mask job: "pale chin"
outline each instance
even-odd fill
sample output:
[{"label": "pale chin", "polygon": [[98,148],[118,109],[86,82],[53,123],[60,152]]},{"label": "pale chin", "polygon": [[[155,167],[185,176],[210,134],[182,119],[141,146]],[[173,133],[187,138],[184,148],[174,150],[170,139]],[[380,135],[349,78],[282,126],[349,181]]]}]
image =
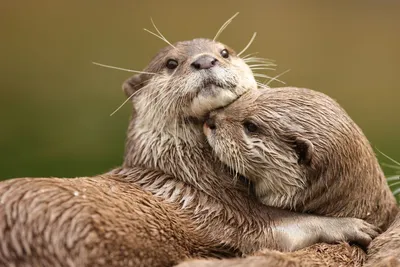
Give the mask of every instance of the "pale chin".
[{"label": "pale chin", "polygon": [[192,103],[189,108],[191,115],[197,117],[203,117],[211,111],[222,107],[226,106],[234,101],[238,98],[238,95],[233,92],[229,90],[220,88],[220,90],[215,91],[210,94],[200,94],[192,100]]}]

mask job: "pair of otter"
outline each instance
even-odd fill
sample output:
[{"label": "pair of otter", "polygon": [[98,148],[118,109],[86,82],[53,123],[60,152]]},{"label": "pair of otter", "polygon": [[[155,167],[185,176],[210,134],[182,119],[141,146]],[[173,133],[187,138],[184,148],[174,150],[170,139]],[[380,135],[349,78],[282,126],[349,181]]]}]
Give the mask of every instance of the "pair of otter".
[{"label": "pair of otter", "polygon": [[[104,175],[71,179],[44,178],[11,180],[0,183],[0,264],[14,266],[163,266],[175,264],[188,257],[222,257],[253,253],[265,247],[282,251],[295,250],[319,242],[352,241],[367,245],[376,234],[376,227],[387,228],[397,212],[394,199],[366,139],[358,129],[330,99],[314,92],[300,89],[258,90],[250,68],[232,49],[218,42],[202,39],[180,42],[161,50],[142,74],[133,76],[123,86],[134,105],[133,114],[130,122],[123,166]],[[297,126],[284,111],[285,107],[301,113],[303,107],[318,112],[308,105],[317,105],[320,100],[324,109],[333,109],[332,118],[309,112],[307,116],[316,116],[316,120],[298,115]],[[234,180],[232,172],[244,175],[255,183],[258,199],[249,194],[247,185]],[[323,121],[339,135],[350,137],[336,140],[337,136],[319,130],[319,124]],[[258,108],[259,103],[268,104],[270,97],[276,97],[265,116]],[[228,105],[226,109],[211,113],[205,129],[207,140],[203,134],[203,122],[209,112]],[[334,122],[343,118],[344,129],[339,128]],[[290,208],[301,213],[284,210],[276,207]],[[253,104],[254,108],[239,110]]]}]

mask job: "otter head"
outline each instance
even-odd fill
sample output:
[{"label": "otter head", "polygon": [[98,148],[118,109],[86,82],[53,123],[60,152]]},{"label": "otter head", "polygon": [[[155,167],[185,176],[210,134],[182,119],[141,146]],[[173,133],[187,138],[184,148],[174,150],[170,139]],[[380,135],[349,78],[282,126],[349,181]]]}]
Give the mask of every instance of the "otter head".
[{"label": "otter head", "polygon": [[128,97],[132,97],[136,116],[141,116],[141,120],[152,127],[162,128],[164,131],[166,127],[175,127],[178,122],[193,118],[202,120],[209,111],[229,104],[249,89],[258,87],[250,68],[232,49],[221,43],[206,39],[195,39],[190,41],[182,41],[161,50],[145,69],[143,74],[139,74],[130,78],[124,83],[123,88]]},{"label": "otter head", "polygon": [[[323,165],[323,161],[329,158],[329,153],[334,153],[334,147],[340,139],[335,137],[336,133],[345,131],[339,127],[347,119],[342,119],[344,112],[327,97],[310,90],[293,88],[283,88],[281,89],[267,89],[253,90],[246,93],[237,100],[225,108],[212,112],[204,125],[204,132],[210,145],[218,158],[234,171],[250,180],[254,185],[256,195],[265,204],[280,207],[293,208],[300,195],[305,198],[308,189],[311,185],[317,187],[317,182],[312,181],[313,177],[317,176],[317,167]],[[327,169],[331,163],[328,160],[325,164]],[[321,181],[321,187],[325,181]]]}]

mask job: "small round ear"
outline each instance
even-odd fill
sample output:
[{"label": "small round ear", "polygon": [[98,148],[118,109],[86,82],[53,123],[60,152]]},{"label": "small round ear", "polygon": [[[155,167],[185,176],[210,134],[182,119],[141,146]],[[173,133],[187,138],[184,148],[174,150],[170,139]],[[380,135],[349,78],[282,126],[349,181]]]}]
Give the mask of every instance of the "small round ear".
[{"label": "small round ear", "polygon": [[147,84],[147,82],[150,78],[151,77],[147,74],[136,74],[125,81],[122,86],[123,90],[128,98],[134,93],[141,88]]},{"label": "small round ear", "polygon": [[307,139],[301,137],[297,137],[295,141],[295,146],[294,148],[298,156],[298,163],[306,165],[310,164],[312,158],[314,153],[314,147],[311,141]]}]

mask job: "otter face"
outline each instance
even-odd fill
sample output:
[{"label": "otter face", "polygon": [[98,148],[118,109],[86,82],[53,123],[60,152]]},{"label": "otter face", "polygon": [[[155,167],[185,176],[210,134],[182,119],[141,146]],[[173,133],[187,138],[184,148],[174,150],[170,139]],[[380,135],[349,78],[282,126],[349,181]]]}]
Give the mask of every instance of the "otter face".
[{"label": "otter face", "polygon": [[253,183],[257,197],[265,204],[282,207],[290,207],[291,198],[306,187],[307,181],[306,171],[312,159],[314,148],[312,143],[307,139],[303,138],[303,129],[292,115],[297,112],[290,96],[290,89],[288,95],[280,95],[277,89],[260,89],[247,92],[227,107],[211,112],[209,119],[205,123],[203,129],[208,141],[216,155],[221,161],[237,173],[244,176]]},{"label": "otter face", "polygon": [[157,121],[157,118],[162,118],[164,122],[169,122],[168,118],[176,117],[177,113],[185,118],[189,117],[202,118],[210,111],[229,104],[249,89],[258,88],[250,67],[242,59],[238,57],[232,49],[218,42],[205,39],[194,39],[196,40],[179,42],[161,50],[144,71],[148,73],[133,76],[124,83],[124,90],[128,96],[135,94],[134,101],[136,112],[148,116],[148,122]]}]

